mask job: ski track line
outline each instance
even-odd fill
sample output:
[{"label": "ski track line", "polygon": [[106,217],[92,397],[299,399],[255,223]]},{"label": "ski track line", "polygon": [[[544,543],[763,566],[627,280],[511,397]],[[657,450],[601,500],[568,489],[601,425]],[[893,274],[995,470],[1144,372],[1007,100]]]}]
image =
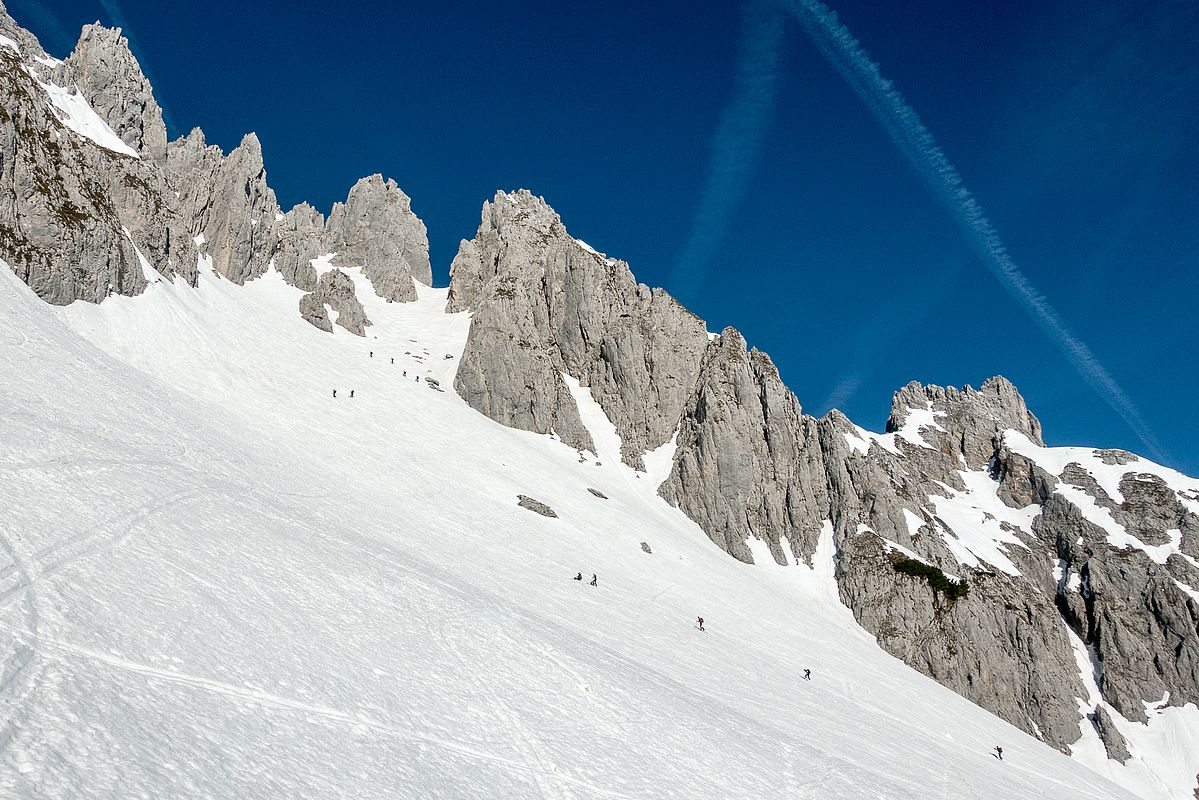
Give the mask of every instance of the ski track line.
[{"label": "ski track line", "polygon": [[116,459],[97,457],[77,457],[65,455],[59,458],[27,461],[13,464],[0,464],[0,473],[12,474],[50,467],[77,467],[85,465],[98,467],[95,471],[99,471],[104,468],[113,468],[123,466],[173,466],[172,462],[161,459]]},{"label": "ski track line", "polygon": [[[149,680],[162,680],[242,702],[251,706],[260,705],[319,717],[352,727],[364,727],[386,735],[436,747],[470,758],[508,767],[519,773],[538,774],[537,770],[529,765],[435,736],[429,735],[357,714],[348,713],[331,707],[303,702],[261,690],[247,688],[211,678],[160,669],[134,661],[55,640],[42,638],[39,643],[45,657],[64,661],[72,656],[142,676]],[[566,780],[596,794],[622,800],[634,800],[629,796],[605,790],[572,778],[542,773],[542,777]],[[17,634],[29,634],[29,631],[19,631],[0,625]],[[46,649],[59,651],[58,656],[45,653]]]},{"label": "ski track line", "polygon": [[[115,547],[127,538],[139,524],[155,514],[179,503],[211,491],[211,487],[203,486],[175,492],[162,496],[134,511],[103,523],[94,528],[50,545],[35,553],[31,559],[35,573],[26,568],[17,570],[18,582],[0,593],[0,609],[4,608],[11,597],[25,590],[31,589],[33,584],[86,557],[107,548]],[[75,545],[83,548],[79,551],[48,565],[44,564],[43,560]],[[118,530],[112,534],[105,534],[104,529],[114,527]],[[0,574],[0,579],[6,576]]]},{"label": "ski track line", "polygon": [[[7,663],[16,665],[14,670],[0,687],[0,697],[6,705],[3,721],[0,725],[0,754],[4,753],[19,730],[22,713],[28,709],[44,683],[44,665],[38,657],[37,647],[39,640],[40,622],[35,592],[31,590],[22,596],[22,615],[30,640],[30,644],[22,645],[15,640],[14,657]],[[0,547],[10,559],[19,579],[23,579],[25,586],[32,585],[25,561],[6,536],[0,533]]]},{"label": "ski track line", "polygon": [[493,711],[512,735],[513,742],[524,759],[529,773],[533,777],[539,796],[544,800],[554,796],[568,800],[571,796],[564,791],[556,789],[545,780],[546,763],[538,749],[530,743],[527,729],[510,709],[503,705],[494,692],[475,676],[474,671],[469,668],[459,649],[443,628],[428,627],[430,634],[441,639],[447,652],[459,666],[461,673],[473,684],[492,707]]}]

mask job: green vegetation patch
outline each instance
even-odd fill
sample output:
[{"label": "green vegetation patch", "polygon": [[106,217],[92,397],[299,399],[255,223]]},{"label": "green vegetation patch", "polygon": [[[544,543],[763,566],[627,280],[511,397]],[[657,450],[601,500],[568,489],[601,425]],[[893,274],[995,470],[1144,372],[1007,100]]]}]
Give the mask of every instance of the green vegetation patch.
[{"label": "green vegetation patch", "polygon": [[943,594],[952,601],[966,597],[968,593],[968,585],[965,579],[955,581],[946,576],[942,570],[930,564],[915,559],[906,558],[895,561],[892,565],[895,571],[899,573],[923,579],[931,586],[935,593]]}]

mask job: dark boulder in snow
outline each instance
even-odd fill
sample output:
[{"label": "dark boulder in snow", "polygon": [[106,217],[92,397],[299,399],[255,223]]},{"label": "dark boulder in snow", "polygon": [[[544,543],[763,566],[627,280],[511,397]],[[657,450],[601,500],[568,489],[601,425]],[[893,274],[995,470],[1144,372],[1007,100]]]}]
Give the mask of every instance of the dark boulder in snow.
[{"label": "dark boulder in snow", "polygon": [[525,495],[518,495],[518,506],[550,518],[557,518],[558,516],[554,510],[547,505]]}]

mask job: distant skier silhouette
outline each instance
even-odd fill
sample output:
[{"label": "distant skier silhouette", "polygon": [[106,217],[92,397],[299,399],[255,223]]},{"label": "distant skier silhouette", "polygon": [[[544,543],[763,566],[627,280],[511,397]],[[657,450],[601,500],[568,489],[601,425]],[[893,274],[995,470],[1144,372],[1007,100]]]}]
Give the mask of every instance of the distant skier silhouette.
[{"label": "distant skier silhouette", "polygon": [[335,389],[333,389],[333,398],[336,398],[337,396],[337,390]]},{"label": "distant skier silhouette", "polygon": [[804,673],[803,678],[805,680],[810,680],[811,678],[810,679],[811,670],[809,669],[804,669]]},{"label": "distant skier silhouette", "polygon": [[699,630],[703,631],[705,630],[704,625],[704,621],[702,616],[698,616],[697,619]]},{"label": "distant skier silhouette", "polygon": [[1003,752],[1002,747],[997,745],[995,748],[997,758],[1001,761],[1003,760]]},{"label": "distant skier silhouette", "polygon": [[351,399],[354,397],[354,390],[351,390],[349,395]]},{"label": "distant skier silhouette", "polygon": [[390,364],[393,365],[394,365],[394,358],[391,358],[390,360]]},{"label": "distant skier silhouette", "polygon": [[590,582],[590,586],[597,587],[597,575],[595,574],[594,573]]},{"label": "distant skier silhouette", "polygon": [[373,351],[370,351],[369,353],[369,357],[372,358],[373,358]]},{"label": "distant skier silhouette", "polygon": [[574,579],[574,580],[582,582],[583,578],[581,573],[582,572],[578,573]]},{"label": "distant skier silhouette", "polygon": [[403,376],[406,377],[406,370],[403,371]]}]

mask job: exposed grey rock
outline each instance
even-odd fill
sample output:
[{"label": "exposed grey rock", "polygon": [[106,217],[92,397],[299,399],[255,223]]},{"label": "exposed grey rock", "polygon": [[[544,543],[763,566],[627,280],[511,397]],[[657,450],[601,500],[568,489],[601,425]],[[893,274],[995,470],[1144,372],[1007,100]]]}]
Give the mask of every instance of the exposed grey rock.
[{"label": "exposed grey rock", "polygon": [[0,1],[0,34],[15,41],[26,58],[47,57],[46,53],[37,39],[31,32],[21,27],[9,14],[4,4]]},{"label": "exposed grey rock", "polygon": [[[89,24],[69,58],[54,65],[31,34],[19,27],[0,6],[0,30],[21,49],[1,48],[5,67],[0,84],[0,254],[19,277],[50,303],[99,302],[112,293],[138,295],[159,274],[197,285],[200,254],[208,257],[213,271],[238,284],[258,277],[274,264],[286,281],[314,294],[301,302],[306,320],[331,330],[323,299],[336,303],[345,326],[360,333],[367,321],[350,282],[335,277],[321,287],[311,261],[339,245],[347,262],[357,259],[378,293],[390,299],[414,296],[410,274],[431,282],[424,227],[395,183],[375,176],[357,183],[330,226],[317,211],[304,203],[283,215],[267,182],[258,138],[249,133],[228,156],[206,142],[200,129],[168,145],[161,110],[121,31]],[[79,94],[139,157],[113,152],[63,126],[39,81]]]},{"label": "exposed grey rock", "polygon": [[303,319],[318,328],[327,332],[332,332],[332,323],[329,319],[326,306],[333,309],[337,314],[336,323],[352,333],[365,337],[365,328],[372,324],[366,315],[363,307],[356,295],[353,281],[339,269],[332,269],[321,276],[315,290],[302,296],[299,302],[300,313]]},{"label": "exposed grey rock", "polygon": [[1031,504],[1043,504],[1053,492],[1058,480],[1026,457],[1012,452],[1004,445],[999,448],[992,466],[992,474],[999,483],[998,495],[1008,505],[1014,508],[1024,508]]},{"label": "exposed grey rock", "polygon": [[207,145],[202,131],[196,128],[187,137],[169,143],[167,165],[179,192],[179,203],[193,235],[203,237],[202,251],[212,259],[213,270],[239,285],[266,272],[278,241],[275,226],[279,210],[274,193],[267,184],[260,143],[254,134],[247,134],[237,148],[225,156],[218,147]]},{"label": "exposed grey rock", "polygon": [[1113,511],[1113,516],[1129,533],[1148,545],[1160,545],[1171,541],[1170,530],[1199,532],[1199,520],[1184,507],[1173,490],[1157,475],[1128,472],[1118,485],[1124,501]]},{"label": "exposed grey rock", "polygon": [[1159,701],[1167,691],[1170,705],[1199,704],[1199,610],[1180,588],[1164,566],[1154,563],[1141,551],[1106,548],[1085,561],[1080,569],[1089,590],[1086,599],[1089,640],[1102,662],[1101,696],[1129,720],[1145,720],[1144,703]]},{"label": "exposed grey rock", "polygon": [[598,498],[607,500],[609,498],[603,493],[596,489],[588,487],[588,491],[593,495]]},{"label": "exposed grey rock", "polygon": [[808,448],[809,440],[816,437],[816,421],[802,415],[799,402],[784,385],[769,356],[756,350],[746,351],[746,343],[736,330],[728,328],[708,345],[678,433],[676,456],[671,474],[659,489],[661,496],[696,520],[714,542],[741,561],[754,562],[746,542],[752,535],[765,541],[778,563],[786,563],[781,539],[788,538],[790,551],[797,557],[803,550],[798,543],[814,538],[828,512],[828,497],[819,447]]},{"label": "exposed grey rock", "polygon": [[55,82],[65,86],[75,84],[95,111],[123,141],[143,157],[161,165],[166,156],[167,134],[161,110],[153,95],[151,87],[120,29],[110,29],[97,24],[85,26],[75,49],[57,69]]},{"label": "exposed grey rock", "polygon": [[895,573],[891,557],[876,534],[866,531],[843,540],[837,574],[843,597],[862,626],[874,633],[883,647],[907,663],[1029,733],[1039,730],[1045,741],[1060,748],[1078,738],[1078,715],[1073,697],[1085,696],[1077,675],[1073,655],[1049,595],[1027,590],[1013,576],[965,571],[971,588],[967,596],[954,602],[936,594],[924,580]]},{"label": "exposed grey rock", "polygon": [[1094,451],[1096,456],[1100,458],[1103,463],[1109,465],[1126,465],[1138,461],[1139,457],[1127,451],[1116,449],[1100,449]]},{"label": "exposed grey rock", "polygon": [[923,386],[915,382],[910,383],[894,396],[887,432],[900,429],[913,409],[932,409],[939,427],[926,427],[922,434],[933,448],[945,453],[961,453],[970,469],[985,469],[999,442],[999,436],[1005,429],[1014,429],[1025,435],[1035,444],[1044,446],[1040,423],[1028,409],[1023,398],[1009,380],[997,375],[985,381],[979,391],[967,386],[959,390],[952,387]]},{"label": "exposed grey rock", "polygon": [[343,267],[354,266],[361,268],[378,295],[390,301],[411,301],[417,299],[413,278],[427,285],[433,284],[425,224],[412,212],[410,198],[390,179],[384,181],[381,175],[376,174],[360,180],[351,188],[346,203],[335,203],[325,226],[330,251],[337,252],[336,264]]},{"label": "exposed grey rock", "polygon": [[547,505],[525,495],[518,495],[518,504],[519,506],[549,518],[558,518],[556,512]]},{"label": "exposed grey rock", "polygon": [[462,244],[452,267],[448,311],[473,310],[472,325],[455,384],[456,391],[479,411],[506,425],[542,433],[553,431],[572,447],[595,450],[579,418],[577,407],[560,375],[568,374],[587,387],[619,431],[624,461],[640,469],[643,453],[670,440],[695,380],[706,341],[704,324],[665,293],[637,284],[626,263],[600,256],[570,237],[557,214],[541,199],[522,189],[510,195],[499,191],[493,201],[484,204],[481,224],[473,242]]},{"label": "exposed grey rock", "polygon": [[61,305],[80,299],[98,303],[112,291],[135,296],[147,286],[132,242],[122,231],[123,226],[108,190],[111,175],[122,172],[121,161],[132,160],[100,148],[67,129],[52,112],[46,95],[18,54],[6,46],[0,49],[0,257],[45,301]]},{"label": "exposed grey rock", "polygon": [[1108,758],[1123,763],[1127,763],[1131,756],[1125,739],[1116,728],[1110,716],[1102,706],[1097,706],[1089,717],[1100,739],[1104,745]]},{"label": "exposed grey rock", "polygon": [[276,269],[289,284],[310,291],[316,288],[318,278],[316,270],[312,263],[314,259],[328,252],[324,240],[324,217],[308,203],[301,203],[286,213],[276,226],[278,242],[273,258]]}]

